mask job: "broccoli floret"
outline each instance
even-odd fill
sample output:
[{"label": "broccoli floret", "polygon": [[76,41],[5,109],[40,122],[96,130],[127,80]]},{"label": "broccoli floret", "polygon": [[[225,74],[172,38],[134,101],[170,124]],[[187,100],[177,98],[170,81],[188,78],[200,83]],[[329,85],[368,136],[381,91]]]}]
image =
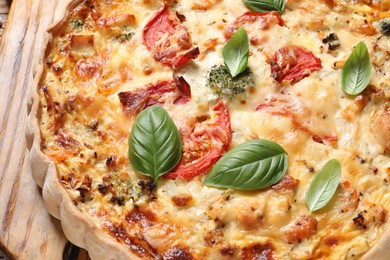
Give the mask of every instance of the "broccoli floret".
[{"label": "broccoli floret", "polygon": [[245,94],[246,90],[250,87],[254,86],[254,76],[248,67],[245,71],[235,77],[232,77],[224,65],[219,66],[215,65],[211,67],[211,68],[207,76],[207,82],[206,86],[212,88],[218,95],[222,95],[227,97],[232,98],[237,95],[241,95]]}]

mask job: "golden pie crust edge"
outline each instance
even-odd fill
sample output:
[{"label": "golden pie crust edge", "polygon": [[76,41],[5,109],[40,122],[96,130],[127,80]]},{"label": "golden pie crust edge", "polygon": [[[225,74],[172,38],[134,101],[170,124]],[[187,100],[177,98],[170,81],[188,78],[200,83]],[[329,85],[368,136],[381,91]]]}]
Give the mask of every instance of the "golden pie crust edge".
[{"label": "golden pie crust edge", "polygon": [[[28,91],[30,92],[27,104],[28,119],[26,133],[26,141],[29,152],[32,176],[34,180],[42,189],[42,195],[45,207],[52,216],[60,220],[63,231],[68,240],[79,247],[86,249],[91,259],[141,259],[131,252],[126,246],[115,241],[112,236],[105,232],[103,227],[99,227],[91,218],[89,218],[76,207],[65,189],[60,182],[58,177],[58,173],[54,162],[46,155],[41,151],[41,134],[39,126],[39,105],[40,101],[38,89],[44,70],[44,62],[46,55],[46,51],[52,42],[53,34],[61,28],[66,21],[68,13],[85,0],[67,0],[67,8],[64,9],[60,20],[53,23],[46,32],[44,42],[38,49],[39,54],[33,72],[33,81],[29,84]],[[377,243],[360,259],[365,260],[386,260],[390,258],[387,254],[390,254],[390,227],[388,221],[385,230]]]},{"label": "golden pie crust edge", "polygon": [[58,29],[62,27],[69,12],[84,0],[67,0],[68,5],[61,16],[63,18],[55,22],[46,32],[43,46],[39,46],[39,54],[34,72],[33,81],[29,86],[30,96],[28,102],[28,121],[26,133],[27,145],[30,152],[30,157],[32,177],[35,181],[42,189],[42,194],[45,207],[51,215],[60,220],[63,232],[70,242],[88,251],[89,255],[92,259],[139,259],[136,255],[132,254],[130,250],[124,245],[117,242],[91,219],[85,216],[74,204],[67,192],[58,179],[58,175],[55,164],[50,158],[41,151],[41,134],[39,126],[39,98],[38,89],[44,70],[44,62],[47,48],[52,42],[52,36]]}]

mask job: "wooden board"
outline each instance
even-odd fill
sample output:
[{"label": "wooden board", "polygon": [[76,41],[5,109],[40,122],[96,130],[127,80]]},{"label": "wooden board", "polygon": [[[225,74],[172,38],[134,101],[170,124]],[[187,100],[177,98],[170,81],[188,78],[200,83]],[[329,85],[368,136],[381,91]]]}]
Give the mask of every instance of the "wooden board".
[{"label": "wooden board", "polygon": [[[0,0],[0,39],[1,41],[1,37],[4,30],[5,24],[8,14],[9,10],[9,6],[6,1],[7,0]],[[4,252],[3,252],[0,247],[0,260],[5,259],[6,256]]]},{"label": "wooden board", "polygon": [[[43,35],[50,24],[61,16],[67,1],[61,0],[14,0],[10,11],[0,47],[0,182],[0,247],[9,257],[17,259],[62,259],[67,240],[63,234],[59,222],[48,214],[44,208],[41,196],[41,192],[32,179],[28,152],[25,140],[25,131],[27,123],[27,103],[35,72],[33,67],[37,62],[38,54],[37,50],[43,45],[44,39]],[[2,0],[0,7],[3,12],[7,8]]]}]

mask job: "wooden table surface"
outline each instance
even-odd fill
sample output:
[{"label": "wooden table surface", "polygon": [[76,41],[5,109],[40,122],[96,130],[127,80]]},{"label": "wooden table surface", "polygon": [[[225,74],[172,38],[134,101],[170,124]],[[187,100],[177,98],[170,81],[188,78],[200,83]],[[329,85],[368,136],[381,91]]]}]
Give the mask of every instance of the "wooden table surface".
[{"label": "wooden table surface", "polygon": [[[1,41],[1,37],[3,33],[5,26],[5,25],[9,11],[9,6],[6,0],[0,0],[0,43]],[[0,249],[0,259],[7,259],[5,253]]]},{"label": "wooden table surface", "polygon": [[40,189],[32,179],[28,147],[25,136],[25,131],[27,127],[28,113],[27,104],[30,98],[30,93],[32,88],[40,49],[44,46],[44,33],[52,22],[61,18],[69,0],[13,0],[10,8],[8,4],[12,0],[0,0],[0,139],[0,259],[68,259],[88,259],[87,253],[70,244],[64,235],[59,221],[50,216],[44,207]]}]

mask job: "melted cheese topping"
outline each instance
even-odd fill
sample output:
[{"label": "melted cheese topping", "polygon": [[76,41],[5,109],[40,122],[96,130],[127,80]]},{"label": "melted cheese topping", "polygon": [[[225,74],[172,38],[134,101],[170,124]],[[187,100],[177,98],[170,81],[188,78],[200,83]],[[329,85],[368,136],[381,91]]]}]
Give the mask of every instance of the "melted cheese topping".
[{"label": "melted cheese topping", "polygon": [[[389,16],[390,1],[377,1],[371,6],[364,1],[324,0],[289,0],[283,14],[284,26],[275,25],[266,30],[260,30],[254,25],[246,27],[249,36],[257,41],[250,48],[249,66],[255,76],[256,86],[254,92],[247,93],[245,103],[237,99],[228,100],[233,133],[230,149],[241,143],[256,138],[268,139],[280,144],[289,153],[289,166],[287,174],[294,184],[291,188],[284,184],[264,190],[248,192],[210,188],[202,185],[204,175],[189,181],[160,179],[156,190],[150,192],[147,182],[138,183],[143,177],[133,169],[127,157],[129,133],[135,117],[125,115],[117,93],[142,89],[147,85],[172,80],[172,69],[158,62],[143,44],[142,33],[146,24],[162,5],[162,1],[146,0],[123,1],[119,0],[103,1],[85,1],[70,13],[60,32],[55,35],[47,53],[45,70],[39,89],[41,98],[40,119],[42,138],[42,150],[56,162],[59,178],[79,209],[120,242],[126,244],[134,253],[146,258],[161,255],[168,258],[177,255],[202,259],[263,257],[267,259],[311,259],[316,258],[353,259],[361,256],[376,244],[384,229],[390,205],[390,158],[386,154],[390,149],[390,114],[389,110],[390,84],[390,40],[378,32],[379,21]],[[225,28],[248,10],[241,1],[178,0],[169,7],[185,17],[183,24],[191,35],[193,45],[200,48],[201,55],[176,72],[187,80],[192,90],[192,101],[181,106],[166,101],[163,106],[169,112],[179,129],[195,121],[196,117],[207,115],[218,96],[206,86],[206,75],[211,66],[222,64],[221,51],[225,41],[223,34]],[[311,74],[294,85],[277,83],[272,77],[269,60],[278,49],[287,45],[303,46],[321,59],[322,69]],[[363,93],[355,97],[347,96],[342,90],[340,80],[342,66],[358,41],[364,41],[368,47],[373,65],[371,84]],[[323,209],[309,215],[305,200],[305,194],[315,174],[331,158],[337,158],[342,166],[342,180],[332,201]],[[330,33],[336,33],[341,45],[333,51],[322,40]],[[208,48],[211,39],[216,43],[215,48]],[[267,104],[265,109],[255,110],[261,104]],[[170,100],[169,93],[163,99]]]}]

